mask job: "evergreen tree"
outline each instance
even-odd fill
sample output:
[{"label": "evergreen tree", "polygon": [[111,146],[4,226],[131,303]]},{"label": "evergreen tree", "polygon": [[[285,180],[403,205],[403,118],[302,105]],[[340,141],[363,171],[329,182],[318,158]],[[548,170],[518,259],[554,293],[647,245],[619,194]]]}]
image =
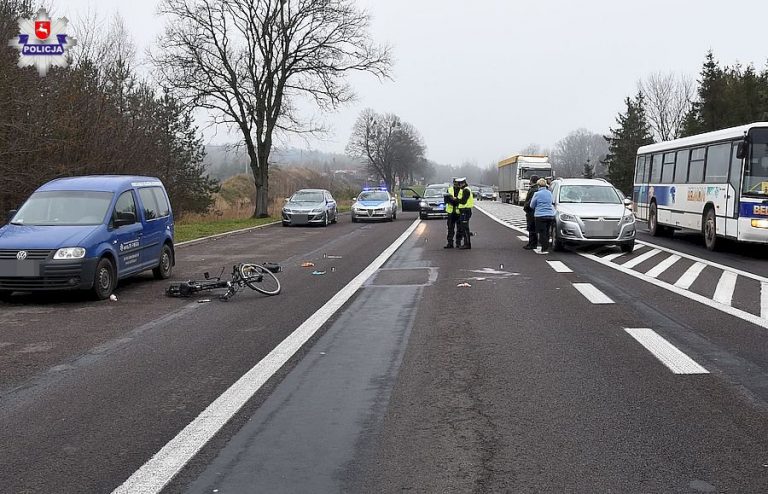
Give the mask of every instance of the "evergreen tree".
[{"label": "evergreen tree", "polygon": [[698,92],[698,101],[694,102],[683,126],[683,137],[763,120],[768,117],[768,70],[758,75],[752,64],[744,68],[739,64],[722,68],[710,50],[707,55],[701,71]]},{"label": "evergreen tree", "polygon": [[638,93],[634,99],[627,97],[625,101],[626,107],[626,112],[618,115],[616,121],[619,126],[615,129],[611,129],[611,135],[605,137],[609,145],[609,153],[603,163],[607,166],[609,181],[627,195],[631,195],[633,188],[636,154],[639,147],[653,143],[651,129],[645,115],[642,93]]}]

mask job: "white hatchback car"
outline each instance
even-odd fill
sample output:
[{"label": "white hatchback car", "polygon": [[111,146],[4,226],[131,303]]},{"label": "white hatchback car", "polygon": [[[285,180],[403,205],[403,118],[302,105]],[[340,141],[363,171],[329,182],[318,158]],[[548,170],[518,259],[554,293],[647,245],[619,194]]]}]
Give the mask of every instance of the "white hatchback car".
[{"label": "white hatchback car", "polygon": [[397,217],[398,207],[396,199],[384,188],[365,188],[354,201],[351,212],[352,222],[356,222],[366,220],[381,220],[394,221]]},{"label": "white hatchback car", "polygon": [[601,179],[558,179],[553,182],[551,187],[556,211],[556,217],[551,235],[554,250],[562,250],[565,243],[576,244],[619,245],[623,252],[633,252],[636,233],[636,222],[634,214],[630,209],[631,201],[624,199],[621,193],[610,183]]}]

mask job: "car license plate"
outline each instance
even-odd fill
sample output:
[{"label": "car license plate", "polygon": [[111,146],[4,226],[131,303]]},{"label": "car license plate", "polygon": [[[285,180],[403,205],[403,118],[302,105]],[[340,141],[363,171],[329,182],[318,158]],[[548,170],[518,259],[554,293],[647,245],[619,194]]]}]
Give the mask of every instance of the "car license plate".
[{"label": "car license plate", "polygon": [[31,260],[0,260],[0,277],[39,277],[40,273],[40,265],[39,261]]}]

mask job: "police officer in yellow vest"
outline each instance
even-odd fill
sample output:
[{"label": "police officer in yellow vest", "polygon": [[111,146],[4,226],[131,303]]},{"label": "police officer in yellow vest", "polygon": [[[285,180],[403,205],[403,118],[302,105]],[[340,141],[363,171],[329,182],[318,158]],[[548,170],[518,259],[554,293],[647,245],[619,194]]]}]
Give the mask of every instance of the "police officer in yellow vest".
[{"label": "police officer in yellow vest", "polygon": [[470,219],[472,214],[472,209],[474,205],[474,197],[472,192],[468,185],[466,178],[458,178],[459,186],[459,192],[457,195],[458,203],[457,207],[459,212],[457,242],[458,249],[471,249],[471,232],[469,226]]},{"label": "police officer in yellow vest", "polygon": [[456,228],[459,218],[458,201],[458,197],[460,190],[457,179],[453,177],[453,184],[449,187],[447,192],[444,196],[445,210],[448,216],[447,221],[448,234],[447,239],[447,245],[443,248],[450,249],[454,248],[454,238],[456,235]]}]

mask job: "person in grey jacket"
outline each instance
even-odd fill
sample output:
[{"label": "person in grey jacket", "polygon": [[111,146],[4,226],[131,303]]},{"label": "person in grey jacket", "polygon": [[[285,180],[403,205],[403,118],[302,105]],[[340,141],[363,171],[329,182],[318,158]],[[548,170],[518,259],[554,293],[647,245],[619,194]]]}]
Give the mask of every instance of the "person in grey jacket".
[{"label": "person in grey jacket", "polygon": [[534,195],[529,206],[534,210],[534,215],[538,239],[540,247],[536,252],[543,254],[548,254],[550,238],[550,230],[555,219],[555,211],[553,203],[553,196],[551,192],[547,187],[547,181],[543,178],[538,181],[539,190]]}]

